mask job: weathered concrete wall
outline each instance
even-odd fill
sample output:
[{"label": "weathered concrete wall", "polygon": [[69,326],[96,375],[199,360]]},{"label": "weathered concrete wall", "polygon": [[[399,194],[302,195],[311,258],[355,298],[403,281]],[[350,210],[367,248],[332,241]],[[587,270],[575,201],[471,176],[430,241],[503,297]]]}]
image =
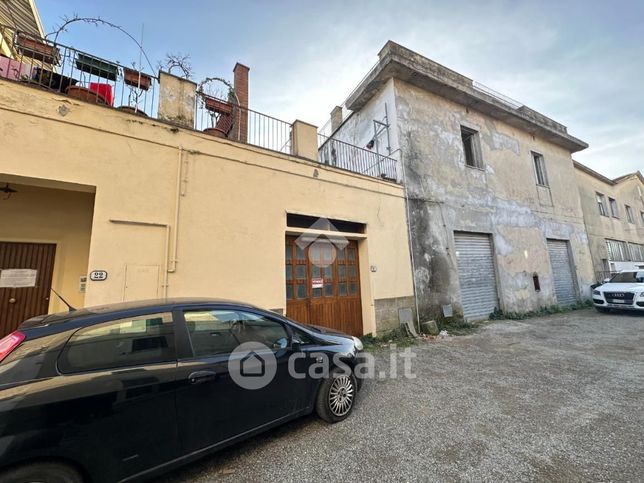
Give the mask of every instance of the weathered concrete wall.
[{"label": "weathered concrete wall", "polygon": [[[603,260],[609,259],[605,241],[607,238],[632,243],[644,244],[644,183],[636,176],[630,177],[616,184],[607,180],[603,180],[577,167],[575,173],[580,195],[584,218],[588,235],[593,266],[597,280],[605,269]],[[597,193],[605,194],[607,206],[607,217],[600,214],[596,197]],[[609,196],[617,201],[620,213],[619,219],[612,216],[608,204]],[[630,223],[627,218],[625,204],[632,207],[634,218],[634,223]],[[635,268],[632,264],[617,263],[613,263],[613,269],[618,270],[622,268]]]},{"label": "weathered concrete wall", "polygon": [[[589,286],[594,280],[578,192],[573,189],[575,178],[570,153],[565,149],[463,106],[396,79],[395,86],[398,128],[403,159],[407,172],[407,187],[412,208],[411,213],[412,238],[416,269],[415,275],[422,319],[436,317],[437,306],[448,303],[459,305],[459,284],[453,242],[453,231],[492,233],[495,252],[499,295],[501,308],[506,311],[524,312],[556,303],[546,242],[547,238],[569,240],[582,297],[589,297]],[[479,131],[484,169],[466,167],[460,131],[461,124]],[[540,153],[545,157],[550,189],[536,186],[531,150]],[[535,292],[532,281],[533,273],[540,275],[541,291]]]},{"label": "weathered concrete wall", "polygon": [[[360,242],[360,269],[364,332],[374,332],[377,326],[374,300],[409,297],[413,294],[403,188],[396,184],[339,170],[307,160],[217,138],[104,107],[84,103],[56,94],[0,80],[0,140],[4,152],[16,155],[0,157],[0,177],[20,177],[25,180],[46,180],[96,187],[88,270],[108,270],[109,276],[105,282],[88,282],[85,302],[89,305],[114,302],[128,298],[128,275],[151,280],[143,287],[154,295],[183,296],[212,296],[242,300],[271,309],[286,308],[284,243],[287,231],[286,213],[298,213],[364,223],[367,227]],[[173,252],[175,230],[178,234],[176,269],[165,276],[165,264],[174,265],[166,251]],[[4,235],[5,217],[0,220],[0,240]],[[148,223],[140,225],[118,223],[114,220]]]}]

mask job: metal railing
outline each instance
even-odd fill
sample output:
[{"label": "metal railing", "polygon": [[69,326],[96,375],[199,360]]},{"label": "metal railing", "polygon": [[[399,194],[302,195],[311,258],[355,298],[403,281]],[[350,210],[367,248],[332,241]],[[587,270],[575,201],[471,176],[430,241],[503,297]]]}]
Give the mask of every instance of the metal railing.
[{"label": "metal railing", "polygon": [[113,107],[137,114],[152,117],[156,115],[156,98],[158,90],[158,79],[154,76],[61,44],[57,43],[20,31],[8,26],[0,25],[0,73],[0,77],[35,87],[63,94],[87,102]]},{"label": "metal railing", "polygon": [[253,145],[267,149],[287,154],[292,154],[292,125],[286,122],[268,115],[260,113],[238,105],[234,102],[226,101],[198,92],[196,100],[195,129],[217,137],[224,138]]},{"label": "metal railing", "polygon": [[386,156],[377,153],[333,138],[329,138],[322,134],[318,134],[318,151],[320,164],[321,163],[358,173],[374,177],[394,181],[398,181],[397,165],[398,163],[396,159]]}]

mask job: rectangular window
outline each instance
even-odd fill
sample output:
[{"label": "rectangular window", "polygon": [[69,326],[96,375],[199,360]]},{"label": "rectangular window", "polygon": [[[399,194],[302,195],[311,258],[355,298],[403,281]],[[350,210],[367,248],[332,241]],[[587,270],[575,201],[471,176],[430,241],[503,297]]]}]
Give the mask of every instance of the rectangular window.
[{"label": "rectangular window", "polygon": [[629,246],[630,253],[630,257],[631,261],[638,262],[644,261],[644,245],[640,244],[630,243]]},{"label": "rectangular window", "polygon": [[546,170],[544,156],[538,153],[532,152],[532,155],[537,185],[544,186],[549,186],[548,181]]},{"label": "rectangular window", "polygon": [[609,203],[611,214],[611,216],[615,218],[619,218],[619,210],[618,205],[615,199],[611,198],[609,198]]},{"label": "rectangular window", "polygon": [[607,211],[606,201],[604,195],[600,193],[596,193],[596,199],[598,206],[600,215],[604,216],[608,216]]},{"label": "rectangular window", "polygon": [[172,361],[176,359],[174,337],[173,319],[170,312],[139,316],[107,322],[80,329],[74,333],[64,348],[58,362],[59,368],[63,373],[110,369],[119,367],[138,366],[149,364]]},{"label": "rectangular window", "polygon": [[483,169],[483,163],[482,159],[479,135],[477,131],[461,126],[461,134],[465,157],[465,162],[467,166]]},{"label": "rectangular window", "polygon": [[607,239],[606,241],[608,256],[609,261],[630,261],[630,255],[629,250],[627,244],[623,241]]},{"label": "rectangular window", "polygon": [[628,205],[625,205],[625,209],[627,217],[628,222],[632,224],[636,223],[635,222],[634,216],[632,208]]}]

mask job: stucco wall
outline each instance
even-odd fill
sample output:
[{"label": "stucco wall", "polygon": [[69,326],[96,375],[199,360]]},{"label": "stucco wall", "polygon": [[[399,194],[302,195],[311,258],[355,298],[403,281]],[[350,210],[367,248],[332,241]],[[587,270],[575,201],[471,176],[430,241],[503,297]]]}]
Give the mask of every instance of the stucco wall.
[{"label": "stucco wall", "polygon": [[[56,254],[52,282],[52,287],[62,295],[72,306],[83,307],[85,294],[80,291],[80,277],[87,274],[94,195],[90,193],[57,189],[51,189],[12,183],[11,187],[18,191],[8,199],[0,201],[0,241],[39,243],[56,243]],[[51,312],[66,310],[66,306],[52,293],[49,306]],[[10,181],[0,173],[0,183]]]},{"label": "stucco wall", "polygon": [[[546,243],[547,238],[569,240],[582,297],[589,297],[589,284],[593,281],[589,250],[578,193],[569,187],[576,185],[570,153],[564,149],[461,105],[397,80],[395,84],[398,127],[412,209],[411,215],[416,266],[416,278],[422,314],[427,317],[434,316],[436,305],[459,302],[459,285],[453,243],[453,231],[487,232],[493,236],[501,308],[506,311],[523,312],[556,303],[551,270]],[[460,131],[461,124],[479,132],[484,169],[466,167]],[[541,153],[545,160],[550,189],[537,186],[535,178],[531,151]],[[532,278],[536,272],[542,285],[540,293],[534,290]]]},{"label": "stucco wall", "polygon": [[[90,185],[96,190],[88,270],[108,270],[108,281],[89,283],[86,298],[87,305],[123,300],[127,292],[127,277],[150,279],[149,267],[158,267],[158,281],[155,292],[162,296],[166,245],[166,225],[170,227],[170,255],[173,248],[179,165],[181,159],[181,173],[176,272],[168,274],[168,296],[212,296],[239,299],[268,308],[285,308],[284,242],[287,211],[366,223],[366,241],[361,241],[361,278],[365,332],[376,330],[374,300],[412,296],[412,287],[403,192],[399,185],[347,173],[304,160],[224,140],[109,109],[82,103],[59,95],[0,81],[0,135],[4,152],[20,153],[20,157],[1,158],[0,173]],[[109,220],[135,221],[155,225],[135,226]]]},{"label": "stucco wall", "polygon": [[[595,273],[605,271],[602,259],[609,259],[605,242],[606,238],[633,243],[644,244],[644,220],[642,216],[644,209],[644,184],[636,177],[629,178],[617,184],[608,183],[580,169],[575,169],[575,173],[580,195]],[[606,217],[600,214],[596,198],[596,193],[604,193],[608,211]],[[617,201],[619,208],[619,218],[612,217],[608,203],[609,196]],[[625,204],[632,207],[635,223],[629,223],[626,216]],[[615,269],[626,268],[629,264],[615,263]]]}]

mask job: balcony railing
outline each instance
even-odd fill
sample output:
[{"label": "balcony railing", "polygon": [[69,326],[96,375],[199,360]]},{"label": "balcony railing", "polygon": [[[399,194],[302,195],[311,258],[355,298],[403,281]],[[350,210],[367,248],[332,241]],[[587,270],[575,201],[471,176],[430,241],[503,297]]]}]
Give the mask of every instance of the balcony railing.
[{"label": "balcony railing", "polygon": [[117,108],[133,113],[145,116],[156,116],[156,98],[158,90],[158,79],[154,76],[78,50],[73,48],[16,30],[8,26],[0,25],[0,53],[9,53],[11,57],[0,56],[0,77],[66,95],[84,101]]},{"label": "balcony railing", "polygon": [[196,102],[195,129],[217,137],[229,139],[288,154],[292,154],[292,125],[279,119],[252,110],[227,101],[198,92]]},{"label": "balcony railing", "polygon": [[361,148],[333,138],[328,138],[322,134],[318,134],[318,147],[319,161],[322,163],[350,171],[378,178],[394,181],[398,181],[397,165],[398,163],[396,159],[376,153],[367,149]]}]

